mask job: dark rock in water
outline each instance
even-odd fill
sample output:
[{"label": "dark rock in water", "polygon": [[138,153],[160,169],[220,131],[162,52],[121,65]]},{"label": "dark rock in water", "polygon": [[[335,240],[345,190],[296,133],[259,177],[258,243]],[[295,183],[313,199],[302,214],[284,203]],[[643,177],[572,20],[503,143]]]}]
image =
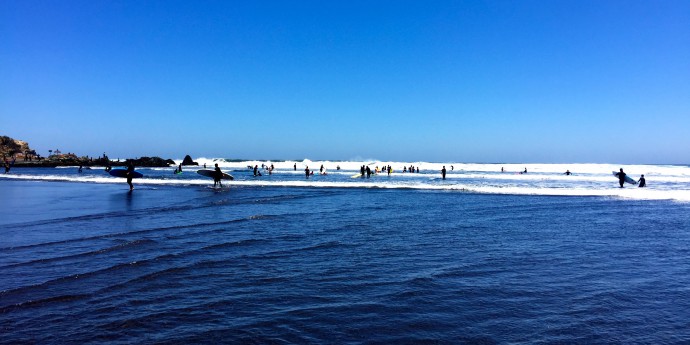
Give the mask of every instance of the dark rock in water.
[{"label": "dark rock in water", "polygon": [[199,165],[198,162],[194,162],[190,156],[188,155],[186,155],[183,160],[182,165],[193,165],[197,166]]},{"label": "dark rock in water", "polygon": [[143,157],[131,160],[135,166],[144,167],[165,167],[176,164],[173,160],[169,159],[165,160],[159,157]]}]

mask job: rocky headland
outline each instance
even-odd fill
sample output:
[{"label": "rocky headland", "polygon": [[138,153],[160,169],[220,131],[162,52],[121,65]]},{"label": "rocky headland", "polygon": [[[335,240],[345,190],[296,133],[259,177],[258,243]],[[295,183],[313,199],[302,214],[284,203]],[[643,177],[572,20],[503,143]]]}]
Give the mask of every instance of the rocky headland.
[{"label": "rocky headland", "polygon": [[114,161],[105,155],[99,157],[79,156],[73,153],[63,153],[58,150],[52,151],[51,149],[49,157],[43,157],[30,147],[28,143],[21,140],[17,140],[7,136],[0,136],[0,154],[3,163],[13,164],[13,167],[46,167],[69,166],[126,166],[130,160],[136,167],[167,167],[176,164],[172,159],[165,159],[158,157],[142,157],[131,159],[119,159]]}]

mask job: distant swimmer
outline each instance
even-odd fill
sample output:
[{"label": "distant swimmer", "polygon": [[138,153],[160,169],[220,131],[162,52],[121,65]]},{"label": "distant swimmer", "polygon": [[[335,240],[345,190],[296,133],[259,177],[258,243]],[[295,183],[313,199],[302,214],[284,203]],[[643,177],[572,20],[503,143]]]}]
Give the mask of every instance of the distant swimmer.
[{"label": "distant swimmer", "polygon": [[643,174],[642,174],[639,180],[638,181],[639,184],[638,187],[646,187],[646,180]]},{"label": "distant swimmer", "polygon": [[182,171],[182,164],[180,163],[178,168],[178,172],[181,173]]},{"label": "distant swimmer", "polygon": [[341,169],[339,165],[338,164],[336,170],[340,170]]},{"label": "distant swimmer", "polygon": [[624,185],[626,174],[624,173],[622,168],[620,168],[620,172],[619,172],[614,175],[617,176],[619,179],[620,188],[624,188]]},{"label": "distant swimmer", "polygon": [[213,179],[214,177],[214,187],[218,186],[219,184],[222,189],[222,183],[221,181],[223,174],[217,163],[215,165],[214,174]]},{"label": "distant swimmer", "polygon": [[451,166],[451,171],[455,170],[454,169],[454,167],[452,164]]},{"label": "distant swimmer", "polygon": [[322,164],[320,167],[320,173],[322,173],[324,169],[324,167]]},{"label": "distant swimmer", "polygon": [[524,168],[523,174],[526,174],[527,173],[527,169],[525,166],[525,170]]},{"label": "distant swimmer", "polygon": [[305,171],[306,178],[308,179],[310,175],[310,171],[308,166],[306,166]]},{"label": "distant swimmer", "polygon": [[571,175],[571,172],[568,170],[563,174],[567,175]]},{"label": "distant swimmer", "polygon": [[501,172],[503,173],[504,172],[504,168],[502,166],[501,168]]},{"label": "distant swimmer", "polygon": [[82,173],[82,169],[83,167],[81,164],[78,169],[78,172],[81,173]]},{"label": "distant swimmer", "polygon": [[293,167],[294,169],[295,172],[296,170],[296,164],[297,166],[296,162]]},{"label": "distant swimmer", "polygon": [[444,165],[441,171],[443,181],[444,180],[446,179],[446,168]]},{"label": "distant swimmer", "polygon": [[[255,165],[253,169],[253,175],[256,176],[254,177],[259,176],[258,167],[258,165]],[[263,167],[263,164],[262,165]]]},{"label": "distant swimmer", "polygon": [[130,191],[132,191],[134,189],[132,181],[133,175],[135,169],[134,165],[132,161],[129,161],[127,167],[126,176],[127,182],[130,187]]}]

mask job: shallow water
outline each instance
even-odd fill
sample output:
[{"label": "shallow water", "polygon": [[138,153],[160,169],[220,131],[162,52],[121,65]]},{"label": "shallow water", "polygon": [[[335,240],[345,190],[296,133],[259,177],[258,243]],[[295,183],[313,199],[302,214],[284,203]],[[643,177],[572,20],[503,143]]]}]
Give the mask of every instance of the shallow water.
[{"label": "shallow water", "polygon": [[0,311],[1,343],[193,342],[278,343],[506,343],[521,342],[612,343],[669,343],[690,341],[690,207],[687,203],[659,200],[635,200],[606,197],[502,195],[447,190],[257,186],[235,186],[221,190],[192,185],[179,186],[138,184],[133,194],[127,191],[126,185],[12,180],[0,180],[3,196],[0,239]]}]

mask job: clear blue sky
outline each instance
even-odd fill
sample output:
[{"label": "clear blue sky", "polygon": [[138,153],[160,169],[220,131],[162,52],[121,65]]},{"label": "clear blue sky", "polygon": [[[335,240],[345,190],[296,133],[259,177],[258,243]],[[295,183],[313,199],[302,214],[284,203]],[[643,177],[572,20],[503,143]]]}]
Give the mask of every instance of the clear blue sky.
[{"label": "clear blue sky", "polygon": [[112,157],[157,156],[180,159],[183,155],[257,159],[370,159],[414,161],[513,162],[690,163],[690,1],[338,1],[144,1],[0,0],[0,133],[27,141],[44,156],[50,148],[96,156],[106,152]]}]

